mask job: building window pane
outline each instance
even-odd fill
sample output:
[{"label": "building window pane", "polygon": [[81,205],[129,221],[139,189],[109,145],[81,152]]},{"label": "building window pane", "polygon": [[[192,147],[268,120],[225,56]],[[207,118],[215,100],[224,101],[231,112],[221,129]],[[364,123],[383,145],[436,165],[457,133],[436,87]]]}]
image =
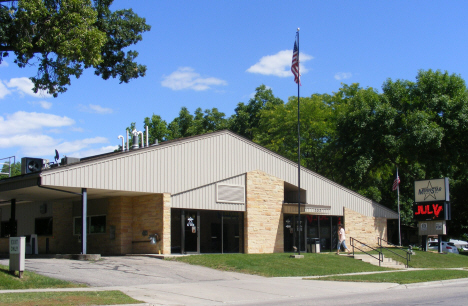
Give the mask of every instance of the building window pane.
[{"label": "building window pane", "polygon": [[[98,216],[88,216],[87,219],[87,234],[93,234],[106,233],[106,217],[105,215],[102,215]],[[82,218],[80,217],[74,217],[74,235],[81,235],[82,229]]]},{"label": "building window pane", "polygon": [[106,216],[93,216],[88,218],[90,219],[89,231],[91,234],[96,233],[105,233],[106,231]]},{"label": "building window pane", "polygon": [[48,217],[46,218],[39,218],[35,219],[35,233],[39,236],[51,236],[53,233],[53,219],[52,217]]}]

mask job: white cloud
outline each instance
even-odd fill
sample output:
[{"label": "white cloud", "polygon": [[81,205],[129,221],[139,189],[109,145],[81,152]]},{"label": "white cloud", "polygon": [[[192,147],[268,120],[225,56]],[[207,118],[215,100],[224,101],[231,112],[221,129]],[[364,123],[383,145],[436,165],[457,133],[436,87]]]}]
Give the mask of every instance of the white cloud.
[{"label": "white cloud", "polygon": [[8,67],[9,66],[8,62],[6,62],[3,58],[1,64],[0,62],[0,67]]},{"label": "white cloud", "polygon": [[76,157],[81,158],[102,154],[113,152],[114,150],[118,149],[118,145],[114,146],[106,146],[95,149],[84,150],[84,151],[72,152],[69,154],[65,154],[68,156]]},{"label": "white cloud", "polygon": [[81,104],[79,105],[80,111],[92,113],[103,114],[108,114],[113,113],[113,110],[110,108],[105,108],[98,105],[89,104],[88,106],[82,105]]},{"label": "white cloud", "polygon": [[[292,61],[293,50],[284,50],[272,55],[268,55],[263,57],[255,64],[248,69],[247,68],[247,72],[260,74],[267,75],[271,75],[281,77],[288,77],[293,75],[290,69]],[[309,71],[303,64],[305,62],[313,59],[313,57],[304,53],[300,53],[299,57],[300,59],[300,70],[301,76]]]},{"label": "white cloud", "polygon": [[55,115],[51,114],[31,112],[31,113],[20,111],[6,117],[6,119],[0,115],[0,135],[20,135],[28,133],[36,133],[36,134],[44,128],[58,128],[68,126],[75,124],[74,120],[67,117],[62,117]]},{"label": "white cloud", "polygon": [[50,109],[52,107],[52,103],[51,102],[43,101],[31,101],[33,102],[28,102],[29,104],[34,105],[39,105],[43,108],[46,109]]},{"label": "white cloud", "polygon": [[163,87],[167,87],[173,90],[192,89],[192,90],[201,91],[211,89],[212,86],[227,85],[226,81],[212,77],[203,77],[198,73],[194,72],[194,69],[189,67],[179,67],[178,70],[172,73],[168,76],[165,76],[161,84]]},{"label": "white cloud", "polygon": [[9,80],[11,81],[6,82],[6,84],[9,88],[13,88],[22,95],[26,94],[34,97],[41,98],[48,98],[52,96],[43,91],[39,91],[38,93],[34,93],[32,89],[34,86],[32,82],[29,78],[23,77],[21,78],[13,78]]},{"label": "white cloud", "polygon": [[3,99],[6,95],[11,94],[11,91],[5,86],[1,80],[0,81],[0,99]]},{"label": "white cloud", "polygon": [[352,77],[352,73],[346,72],[339,72],[335,74],[334,78],[337,80],[339,80],[348,79]]}]

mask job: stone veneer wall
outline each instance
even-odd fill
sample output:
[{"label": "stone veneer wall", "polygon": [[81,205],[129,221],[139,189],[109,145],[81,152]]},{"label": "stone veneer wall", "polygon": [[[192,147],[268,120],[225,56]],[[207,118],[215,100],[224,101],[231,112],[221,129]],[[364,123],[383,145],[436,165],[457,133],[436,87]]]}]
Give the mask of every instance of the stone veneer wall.
[{"label": "stone veneer wall", "polygon": [[78,236],[73,235],[73,206],[72,202],[58,202],[53,204],[53,237],[50,242],[50,252],[58,254],[77,254],[81,253],[81,244]]},{"label": "stone veneer wall", "polygon": [[244,235],[245,253],[263,253],[284,252],[284,236],[282,223],[283,217],[282,210],[282,206],[284,198],[284,182],[276,177],[267,174],[258,170],[247,173],[247,198],[244,228]]},{"label": "stone veneer wall", "polygon": [[378,245],[378,237],[387,240],[387,218],[368,217],[358,213],[345,207],[343,207],[346,233],[347,240],[346,243],[350,245],[349,237],[352,237],[358,240],[367,245],[374,247]]},{"label": "stone veneer wall", "polygon": [[[165,237],[163,236],[164,228],[164,217],[165,211],[164,202],[167,198],[165,200],[165,194],[157,194],[153,195],[150,195],[133,198],[133,217],[132,226],[133,230],[132,239],[132,253],[137,254],[153,254],[165,251],[161,242],[154,244],[149,244],[149,235],[152,235],[156,233],[159,235],[159,239],[163,238],[163,244],[165,241]],[[147,230],[148,236],[143,236],[142,232]],[[170,212],[169,214],[169,232],[170,230]]]},{"label": "stone veneer wall", "polygon": [[168,193],[163,193],[162,214],[163,217],[162,222],[162,229],[160,235],[162,234],[160,243],[161,245],[160,249],[163,254],[171,254],[171,195]]}]

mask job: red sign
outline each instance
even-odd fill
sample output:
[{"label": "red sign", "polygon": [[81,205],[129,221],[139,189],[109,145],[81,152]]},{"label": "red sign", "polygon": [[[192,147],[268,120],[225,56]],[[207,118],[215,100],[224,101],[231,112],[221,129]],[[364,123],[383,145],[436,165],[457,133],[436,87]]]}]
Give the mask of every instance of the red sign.
[{"label": "red sign", "polygon": [[415,219],[420,221],[425,220],[446,220],[446,212],[447,203],[443,202],[433,202],[431,203],[417,203],[413,206],[414,218]]}]

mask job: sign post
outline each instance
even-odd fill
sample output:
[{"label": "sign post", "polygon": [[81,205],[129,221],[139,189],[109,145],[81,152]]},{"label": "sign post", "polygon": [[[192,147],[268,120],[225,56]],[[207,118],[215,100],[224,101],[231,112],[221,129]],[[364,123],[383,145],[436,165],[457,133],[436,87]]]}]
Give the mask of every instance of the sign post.
[{"label": "sign post", "polygon": [[25,255],[25,237],[10,237],[9,243],[10,245],[9,252],[10,256],[9,265],[9,270],[14,275],[15,271],[19,271],[19,278],[22,278],[24,269]]},{"label": "sign post", "polygon": [[438,235],[439,246],[438,251],[442,253],[442,236],[447,234],[446,230],[446,221],[451,219],[451,211],[449,191],[449,178],[440,178],[442,179],[423,180],[414,182],[414,195],[413,216],[418,222],[419,235],[422,236],[422,241],[424,246],[424,250],[427,250],[427,235]]}]

